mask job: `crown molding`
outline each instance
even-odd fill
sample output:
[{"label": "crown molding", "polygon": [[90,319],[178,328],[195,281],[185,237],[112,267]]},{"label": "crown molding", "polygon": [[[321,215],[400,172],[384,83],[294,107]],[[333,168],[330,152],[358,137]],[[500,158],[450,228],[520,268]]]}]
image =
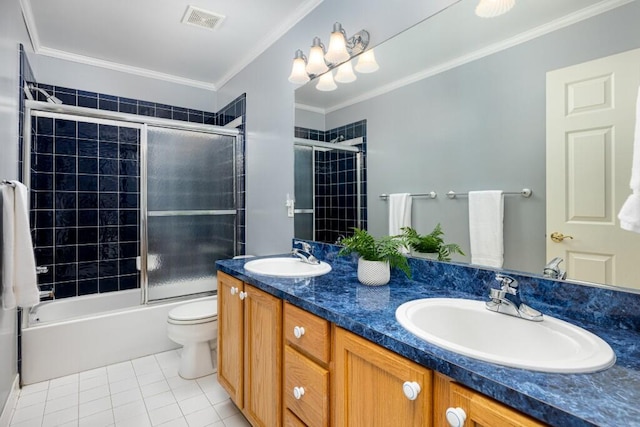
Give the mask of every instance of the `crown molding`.
[{"label": "crown molding", "polygon": [[307,15],[323,2],[323,0],[308,0],[298,7],[295,13],[287,20],[273,30],[270,34],[265,37],[261,43],[234,66],[222,78],[215,82],[215,86],[219,88],[225,84],[252,62],[256,59]]},{"label": "crown molding", "polygon": [[316,107],[304,104],[295,103],[294,106],[296,110],[302,110],[311,112],[316,113],[323,114],[323,115],[331,112],[326,109],[318,107]]},{"label": "crown molding", "polygon": [[36,53],[42,55],[93,66],[145,77],[164,81],[213,91],[217,90],[216,86],[212,83],[190,79],[143,68],[136,67],[77,54],[45,47],[41,47]]},{"label": "crown molding", "polygon": [[31,6],[30,0],[20,0],[20,4],[25,24],[31,43],[33,51],[36,52],[41,48],[40,41]]},{"label": "crown molding", "polygon": [[635,1],[636,0],[605,0],[555,20],[502,41],[427,69],[385,85],[339,104],[324,109],[327,114],[373,98],[414,83],[450,70],[463,65],[482,58],[518,45],[590,18]]}]

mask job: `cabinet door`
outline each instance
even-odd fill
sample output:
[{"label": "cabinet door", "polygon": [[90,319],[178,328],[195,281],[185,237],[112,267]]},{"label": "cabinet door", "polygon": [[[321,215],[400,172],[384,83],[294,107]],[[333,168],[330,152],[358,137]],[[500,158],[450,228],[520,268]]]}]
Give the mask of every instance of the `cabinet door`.
[{"label": "cabinet door", "polygon": [[457,384],[444,375],[437,374],[434,383],[435,396],[434,423],[435,427],[448,427],[450,423],[446,422],[446,408],[462,408],[467,416],[464,427],[492,427],[496,426],[507,427],[541,427],[545,424],[527,416],[512,408],[479,393]]},{"label": "cabinet door", "polygon": [[239,408],[243,408],[243,339],[244,335],[243,318],[243,303],[239,297],[239,293],[244,291],[244,282],[218,271],[218,330],[217,353],[217,373],[218,381],[229,394],[232,400]]},{"label": "cabinet door", "polygon": [[[335,425],[352,427],[399,426],[432,426],[432,372],[425,368],[347,331],[337,328],[335,335],[335,386],[333,403],[335,408]],[[408,400],[403,391],[404,382],[417,383],[421,390],[415,400]]]},{"label": "cabinet door", "polygon": [[282,301],[245,283],[244,316],[245,333],[244,348],[245,386],[244,391],[244,405],[243,412],[253,426],[277,427],[282,425],[282,391],[281,387],[282,347]]}]

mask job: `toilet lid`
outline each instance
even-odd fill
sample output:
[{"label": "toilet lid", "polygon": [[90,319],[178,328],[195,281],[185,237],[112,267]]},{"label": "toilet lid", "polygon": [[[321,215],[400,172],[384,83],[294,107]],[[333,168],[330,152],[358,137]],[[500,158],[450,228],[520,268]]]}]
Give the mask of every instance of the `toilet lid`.
[{"label": "toilet lid", "polygon": [[168,317],[173,320],[180,321],[192,321],[210,318],[217,316],[217,305],[216,300],[206,300],[208,301],[203,301],[186,304],[175,308],[170,311]]}]

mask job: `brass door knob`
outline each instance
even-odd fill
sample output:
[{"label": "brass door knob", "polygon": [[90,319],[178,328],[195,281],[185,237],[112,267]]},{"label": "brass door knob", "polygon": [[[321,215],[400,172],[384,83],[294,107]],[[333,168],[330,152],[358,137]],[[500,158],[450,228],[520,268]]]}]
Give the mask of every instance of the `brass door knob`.
[{"label": "brass door knob", "polygon": [[551,240],[556,243],[560,243],[565,239],[573,239],[573,237],[568,235],[563,235],[563,233],[557,232],[553,232],[550,236]]}]

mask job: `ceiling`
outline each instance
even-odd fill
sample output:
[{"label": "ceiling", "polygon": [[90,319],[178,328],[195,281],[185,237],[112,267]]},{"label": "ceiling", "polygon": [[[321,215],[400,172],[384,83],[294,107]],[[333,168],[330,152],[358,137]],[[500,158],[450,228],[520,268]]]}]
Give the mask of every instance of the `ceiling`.
[{"label": "ceiling", "polygon": [[338,90],[323,93],[315,88],[318,81],[314,80],[296,90],[296,108],[323,113],[328,113],[371,98],[408,84],[508,48],[636,0],[518,0],[513,8],[507,14],[494,18],[479,18],[474,11],[478,0],[462,0],[440,13],[410,28],[393,38],[375,47],[375,57],[381,69],[372,74],[357,74],[358,78],[354,83],[338,84]]},{"label": "ceiling", "polygon": [[[115,0],[101,1],[79,0],[20,0],[35,53],[41,54],[213,90],[220,87],[260,54],[319,4],[323,0],[245,0],[241,1],[215,0]],[[189,4],[225,17],[215,29],[211,30],[181,23]]]}]

